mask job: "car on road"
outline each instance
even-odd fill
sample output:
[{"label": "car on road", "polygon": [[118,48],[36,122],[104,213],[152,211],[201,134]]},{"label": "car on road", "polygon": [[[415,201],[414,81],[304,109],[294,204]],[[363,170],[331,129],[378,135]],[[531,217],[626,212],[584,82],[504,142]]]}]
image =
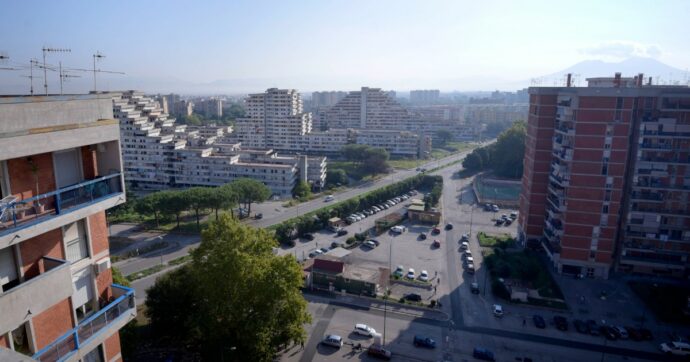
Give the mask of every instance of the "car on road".
[{"label": "car on road", "polygon": [[363,324],[359,323],[355,325],[353,332],[356,334],[363,336],[369,337],[373,337],[378,334],[375,329],[365,324]]},{"label": "car on road", "polygon": [[421,234],[420,232],[419,239],[421,240],[425,240],[427,239],[427,235],[426,234],[422,232]]},{"label": "car on road", "polygon": [[364,242],[363,246],[364,246],[368,247],[372,249],[376,248],[377,244],[370,240],[368,240]]},{"label": "car on road", "polygon": [[368,355],[375,358],[386,360],[390,360],[392,356],[392,352],[377,344],[372,344],[372,345],[368,347],[367,352]]},{"label": "car on road", "polygon": [[460,248],[463,250],[469,250],[469,243],[465,241],[463,243],[462,241]]},{"label": "car on road", "polygon": [[395,233],[404,233],[406,230],[405,226],[397,225],[395,226],[393,226],[390,230]]},{"label": "car on road", "polygon": [[566,318],[562,316],[553,316],[553,321],[557,329],[563,331],[567,331],[568,329],[568,323]]},{"label": "car on road", "polygon": [[473,350],[473,356],[475,359],[487,361],[495,361],[495,358],[493,352],[485,348],[479,347],[475,347]]},{"label": "car on road", "polygon": [[429,276],[427,271],[426,270],[422,270],[420,274],[419,279],[422,281],[429,281]]},{"label": "car on road", "polygon": [[398,265],[396,268],[396,269],[393,274],[399,277],[402,277],[404,274],[404,267],[402,265]]},{"label": "car on road", "polygon": [[544,318],[540,315],[533,315],[533,322],[536,328],[542,329],[546,328],[546,324]]},{"label": "car on road", "polygon": [[436,235],[440,234],[440,229],[438,227],[434,227],[431,232],[432,235]]},{"label": "car on road", "polygon": [[493,307],[493,312],[494,316],[501,318],[504,314],[504,312],[502,306],[498,304],[494,304]]},{"label": "car on road", "polygon": [[416,347],[435,348],[436,346],[436,341],[431,338],[425,336],[419,335],[415,335],[414,338],[413,343]]},{"label": "car on road", "polygon": [[324,202],[330,202],[335,200],[334,196],[330,195],[328,195],[324,198]]},{"label": "car on road", "polygon": [[407,273],[406,276],[406,278],[411,279],[415,279],[415,270],[412,268],[410,268]]},{"label": "car on road", "polygon": [[474,274],[475,272],[475,268],[473,263],[470,263],[466,265],[465,271],[470,274]]},{"label": "car on road", "polygon": [[325,345],[338,348],[338,349],[342,347],[343,343],[343,338],[337,335],[328,335],[320,342]]},{"label": "car on road", "polygon": [[433,247],[438,248],[441,246],[441,242],[437,239],[435,239],[432,244]]},{"label": "car on road", "polygon": [[573,324],[578,333],[587,334],[589,334],[589,329],[586,322],[585,322],[581,320],[577,319],[573,321]]},{"label": "car on road", "polygon": [[340,229],[337,233],[337,236],[342,236],[348,234],[348,231],[344,229]]},{"label": "car on road", "polygon": [[669,355],[684,356],[690,356],[690,344],[682,342],[669,342],[660,344],[659,348],[660,348],[661,352],[665,353]]},{"label": "car on road", "polygon": [[447,223],[445,226],[445,230],[451,230],[453,229],[453,225],[451,223]]},{"label": "car on road", "polygon": [[614,331],[619,339],[628,339],[629,337],[629,335],[625,327],[621,326],[616,326],[612,328],[614,329]]},{"label": "car on road", "polygon": [[470,284],[471,292],[473,294],[478,294],[480,293],[479,284],[475,282],[474,282]]},{"label": "car on road", "polygon": [[420,302],[422,299],[421,295],[414,293],[408,293],[403,296],[404,299],[411,301]]}]

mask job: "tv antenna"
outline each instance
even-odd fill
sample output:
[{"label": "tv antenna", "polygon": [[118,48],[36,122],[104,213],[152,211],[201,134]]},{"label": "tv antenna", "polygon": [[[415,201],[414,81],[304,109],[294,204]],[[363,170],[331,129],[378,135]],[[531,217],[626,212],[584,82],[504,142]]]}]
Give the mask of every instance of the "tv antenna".
[{"label": "tv antenna", "polygon": [[93,69],[72,68],[68,70],[74,71],[93,72],[94,92],[98,91],[97,90],[97,73],[101,73],[118,74],[124,75],[124,72],[114,71],[102,70],[96,68],[97,62],[104,58],[106,56],[98,51],[92,55],[93,59]]},{"label": "tv antenna", "polygon": [[63,82],[68,81],[68,78],[77,78],[81,77],[81,76],[69,74],[67,69],[63,69],[60,61],[59,66],[60,86],[60,95],[64,94],[63,93]]},{"label": "tv antenna", "polygon": [[43,59],[44,81],[44,85],[45,95],[48,95],[47,74],[46,59],[46,54],[48,53],[71,52],[71,49],[63,48],[58,48],[44,47],[42,49],[43,55]]}]

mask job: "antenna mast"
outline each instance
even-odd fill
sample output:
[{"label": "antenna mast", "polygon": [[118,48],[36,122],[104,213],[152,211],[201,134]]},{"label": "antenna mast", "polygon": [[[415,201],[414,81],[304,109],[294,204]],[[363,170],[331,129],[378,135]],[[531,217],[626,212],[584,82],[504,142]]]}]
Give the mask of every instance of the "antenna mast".
[{"label": "antenna mast", "polygon": [[72,49],[43,47],[42,49],[43,55],[43,59],[44,81],[44,85],[45,95],[48,95],[47,77],[46,58],[46,54],[50,52],[71,52],[71,50]]},{"label": "antenna mast", "polygon": [[93,71],[94,89],[94,93],[98,92],[97,91],[97,79],[96,72],[97,74],[96,66],[96,62],[102,60],[100,59],[105,58],[105,55],[101,54],[98,50],[93,56]]}]

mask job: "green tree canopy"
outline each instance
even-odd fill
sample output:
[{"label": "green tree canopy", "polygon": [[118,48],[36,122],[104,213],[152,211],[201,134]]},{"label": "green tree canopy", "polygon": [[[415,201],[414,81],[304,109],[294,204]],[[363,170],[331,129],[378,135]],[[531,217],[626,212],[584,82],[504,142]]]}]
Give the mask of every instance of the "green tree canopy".
[{"label": "green tree canopy", "polygon": [[445,146],[449,142],[453,140],[454,136],[452,132],[448,130],[444,129],[443,129],[436,131],[434,135],[434,140],[438,146]]},{"label": "green tree canopy", "polygon": [[177,227],[179,227],[180,221],[180,216],[182,212],[190,208],[190,203],[186,193],[180,191],[174,190],[169,190],[167,191],[162,191],[158,192],[160,200],[159,201],[160,209],[162,213],[169,215],[175,215],[176,219]]},{"label": "green tree canopy", "polygon": [[[224,359],[230,361],[271,361],[278,346],[292,342],[305,342],[306,336],[303,325],[311,319],[300,291],[303,284],[301,268],[292,255],[276,256],[271,252],[276,243],[266,230],[247,227],[226,215],[222,215],[202,232],[202,241],[199,247],[192,252],[192,261],[187,265],[159,279],[148,292],[147,309],[154,331],[163,336],[198,346],[206,360],[218,360],[225,349]],[[231,353],[226,353],[230,346],[236,349]]]},{"label": "green tree canopy", "polygon": [[294,187],[292,191],[293,195],[293,197],[300,198],[306,198],[310,196],[311,196],[311,187],[307,182],[303,181],[299,181]]},{"label": "green tree canopy", "polygon": [[153,215],[155,220],[156,226],[159,226],[160,214],[162,210],[161,200],[162,200],[160,192],[154,192],[143,197],[137,200],[134,205],[134,210],[138,213],[142,215]]},{"label": "green tree canopy", "polygon": [[328,168],[326,175],[326,184],[329,186],[347,185],[349,181],[347,174],[344,170],[340,169],[332,169]]},{"label": "green tree canopy", "polygon": [[251,204],[257,202],[262,202],[266,200],[270,197],[271,193],[270,189],[265,185],[257,180],[246,178],[241,178],[231,182],[232,187],[237,193],[239,202],[244,205],[248,212],[251,213]]}]

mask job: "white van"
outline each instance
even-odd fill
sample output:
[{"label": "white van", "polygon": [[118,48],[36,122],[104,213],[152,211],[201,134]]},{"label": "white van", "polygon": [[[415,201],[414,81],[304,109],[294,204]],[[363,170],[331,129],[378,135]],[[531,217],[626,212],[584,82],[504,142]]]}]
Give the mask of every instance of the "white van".
[{"label": "white van", "polygon": [[406,227],[405,226],[397,225],[398,226],[393,226],[390,230],[393,232],[398,233],[402,233],[406,231]]},{"label": "white van", "polygon": [[690,356],[690,344],[682,342],[670,342],[666,343],[662,343],[660,346],[660,350],[665,353],[670,355],[685,356]]}]

